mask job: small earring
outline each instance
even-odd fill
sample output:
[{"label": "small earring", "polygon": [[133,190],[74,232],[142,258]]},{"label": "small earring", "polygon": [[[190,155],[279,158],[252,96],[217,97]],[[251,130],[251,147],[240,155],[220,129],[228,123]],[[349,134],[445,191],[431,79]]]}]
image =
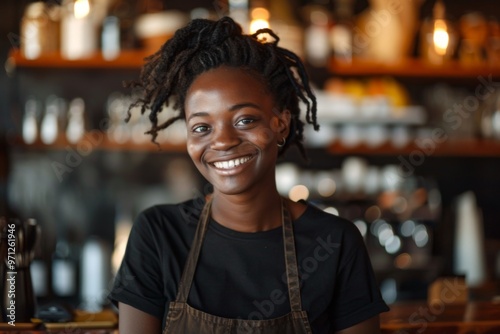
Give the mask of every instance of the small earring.
[{"label": "small earring", "polygon": [[282,141],[280,144],[278,141],[277,145],[279,148],[283,148],[285,146],[286,142],[286,138],[284,137],[283,136]]}]

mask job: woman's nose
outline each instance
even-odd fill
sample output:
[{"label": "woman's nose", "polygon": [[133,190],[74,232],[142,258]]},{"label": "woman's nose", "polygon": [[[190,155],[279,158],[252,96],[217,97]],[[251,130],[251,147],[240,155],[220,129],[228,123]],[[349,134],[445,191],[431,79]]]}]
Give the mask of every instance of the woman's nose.
[{"label": "woman's nose", "polygon": [[239,144],[241,140],[238,135],[236,130],[230,126],[218,126],[213,129],[211,144],[211,148],[215,150],[227,150]]}]

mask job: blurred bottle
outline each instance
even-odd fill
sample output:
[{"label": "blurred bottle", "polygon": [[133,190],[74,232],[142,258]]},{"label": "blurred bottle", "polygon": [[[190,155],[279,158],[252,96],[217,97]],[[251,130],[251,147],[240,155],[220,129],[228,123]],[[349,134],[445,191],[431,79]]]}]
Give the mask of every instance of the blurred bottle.
[{"label": "blurred bottle", "polygon": [[68,0],[63,2],[63,12],[61,20],[61,53],[63,58],[72,60],[86,58],[92,56],[98,47],[97,30],[92,4],[89,0]]},{"label": "blurred bottle", "polygon": [[68,298],[75,297],[77,290],[77,264],[69,242],[63,238],[57,242],[55,251],[52,260],[52,289],[57,297]]},{"label": "blurred bottle", "polygon": [[26,8],[22,18],[20,30],[21,34],[21,51],[24,57],[28,59],[35,59],[43,54],[58,51],[59,42],[59,33],[58,16],[59,6],[50,6],[41,1],[30,3]]},{"label": "blurred bottle", "polygon": [[500,63],[500,22],[495,18],[490,18],[488,21],[488,25],[489,31],[487,43],[487,54],[488,62],[493,65]]},{"label": "blurred bottle", "polygon": [[480,124],[481,136],[488,139],[500,140],[500,94],[499,93],[491,95],[484,103],[480,115]]},{"label": "blurred bottle", "polygon": [[123,144],[129,141],[131,135],[130,126],[135,123],[140,114],[138,113],[131,112],[131,118],[129,123],[124,122],[127,116],[128,106],[130,102],[130,97],[126,97],[120,92],[112,92],[108,97],[106,105],[106,110],[109,120],[109,126],[107,130],[107,135],[110,141],[120,144]]},{"label": "blurred bottle", "polygon": [[56,96],[49,96],[46,101],[45,112],[41,123],[40,136],[43,143],[47,145],[53,144],[56,140],[59,133],[59,129],[60,105],[58,100]]},{"label": "blurred bottle", "polygon": [[22,134],[23,140],[26,144],[33,144],[36,140],[38,136],[38,128],[37,119],[39,114],[38,103],[36,99],[31,97],[25,102],[25,112],[23,120],[22,130]]},{"label": "blurred bottle", "polygon": [[106,293],[111,274],[111,251],[109,246],[101,240],[93,237],[86,242],[82,248],[81,265],[80,269],[82,286],[81,291],[82,309],[92,312],[97,312],[101,311],[106,297]]},{"label": "blurred bottle", "polygon": [[422,23],[420,37],[421,43],[420,48],[420,52],[423,59],[431,63],[438,65],[442,64],[452,58],[455,52],[457,41],[457,34],[454,25],[446,17],[446,10],[443,1],[438,0],[433,7],[433,17],[427,19]]},{"label": "blurred bottle", "polygon": [[293,1],[283,0],[274,0],[269,2],[269,10],[272,14],[270,24],[272,29],[277,33],[280,38],[280,46],[290,50],[297,54],[300,58],[304,56],[304,46],[303,42],[304,36],[303,29],[292,7]]},{"label": "blurred bottle", "polygon": [[459,60],[465,64],[480,64],[486,62],[488,34],[488,22],[482,13],[476,12],[472,12],[463,15],[460,19],[459,25],[461,38],[458,53]]},{"label": "blurred bottle", "polygon": [[70,103],[68,113],[68,122],[66,130],[66,137],[69,143],[75,144],[81,140],[84,134],[85,130],[85,119],[84,121],[85,103],[82,98],[74,98]]},{"label": "blurred bottle", "polygon": [[355,35],[353,41],[353,52],[357,55],[361,55],[373,61],[391,62],[400,61],[409,56],[414,42],[414,36],[418,27],[419,8],[421,1],[399,1],[395,2],[391,0],[371,0],[369,7],[357,16],[356,20]]},{"label": "blurred bottle", "polygon": [[344,61],[352,61],[353,43],[353,29],[354,25],[353,20],[353,7],[352,9],[353,1],[351,0],[335,0],[334,23],[330,31],[330,43],[333,55],[336,59]]},{"label": "blurred bottle", "polygon": [[118,17],[114,16],[107,16],[104,20],[102,25],[101,40],[101,49],[102,55],[104,59],[109,61],[114,59],[118,57],[120,53],[121,49],[120,36],[120,21]]},{"label": "blurred bottle", "polygon": [[[103,32],[103,43],[105,38],[111,40],[106,40],[107,43],[108,53],[110,48],[112,49],[116,47],[115,43],[117,42],[115,40],[117,33],[119,37],[119,50],[133,49],[137,47],[137,39],[134,32],[134,24],[138,14],[137,2],[130,0],[114,0],[108,11],[106,32]],[[114,31],[118,25],[118,32]]]},{"label": "blurred bottle", "polygon": [[325,6],[315,5],[314,4],[305,8],[308,19],[308,25],[305,31],[305,35],[304,37],[306,58],[310,64],[316,67],[326,67],[331,52],[330,45],[330,14]]},{"label": "blurred bottle", "polygon": [[30,271],[33,282],[33,288],[35,297],[46,297],[48,294],[48,274],[46,265],[44,261],[39,257],[35,257],[30,267]]},{"label": "blurred bottle", "polygon": [[473,192],[469,191],[458,196],[456,203],[456,226],[454,238],[454,273],[460,275],[465,274],[467,284],[471,287],[477,287],[484,283],[487,279],[487,269],[484,238],[485,240],[483,222],[481,212],[477,204],[476,197]]}]

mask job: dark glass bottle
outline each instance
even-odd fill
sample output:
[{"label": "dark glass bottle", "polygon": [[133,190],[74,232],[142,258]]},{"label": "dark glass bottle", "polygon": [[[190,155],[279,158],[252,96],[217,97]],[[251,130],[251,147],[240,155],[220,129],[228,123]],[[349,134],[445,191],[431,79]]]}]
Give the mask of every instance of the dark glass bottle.
[{"label": "dark glass bottle", "polygon": [[330,42],[333,57],[339,60],[350,61],[353,55],[353,29],[354,25],[352,15],[353,17],[353,0],[335,0],[334,20],[333,25],[330,31]]},{"label": "dark glass bottle", "polygon": [[138,6],[136,1],[128,0],[115,0],[113,4],[109,10],[108,17],[115,17],[119,21],[120,39],[120,50],[129,49],[133,49],[137,47],[138,43],[134,30],[134,24],[138,14]]}]

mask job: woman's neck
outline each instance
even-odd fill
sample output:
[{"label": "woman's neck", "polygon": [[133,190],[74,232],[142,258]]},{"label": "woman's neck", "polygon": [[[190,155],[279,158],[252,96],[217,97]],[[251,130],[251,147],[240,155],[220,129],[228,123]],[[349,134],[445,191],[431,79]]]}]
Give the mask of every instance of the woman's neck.
[{"label": "woman's neck", "polygon": [[252,195],[227,195],[215,192],[213,195],[211,213],[212,218],[222,225],[228,228],[236,231],[249,233],[270,230],[282,225],[282,213],[281,198],[276,189],[274,192],[262,192]]}]

